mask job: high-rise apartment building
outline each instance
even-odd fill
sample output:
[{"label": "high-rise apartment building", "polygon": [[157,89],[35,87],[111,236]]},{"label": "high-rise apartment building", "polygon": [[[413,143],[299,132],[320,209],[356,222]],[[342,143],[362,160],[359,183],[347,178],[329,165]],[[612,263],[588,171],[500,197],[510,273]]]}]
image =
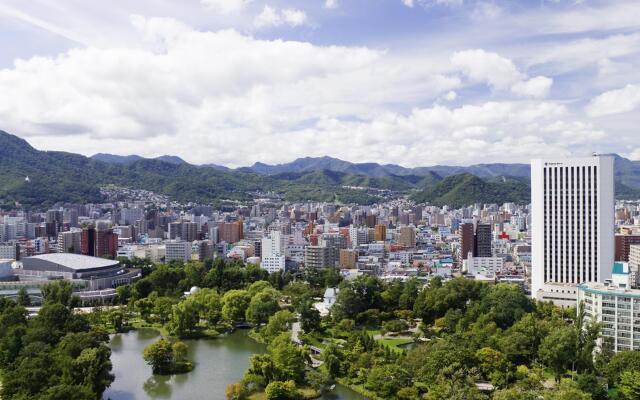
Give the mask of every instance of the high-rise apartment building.
[{"label": "high-rise apartment building", "polygon": [[353,249],[341,249],[339,253],[339,264],[340,268],[355,269],[357,264],[357,251]]},{"label": "high-rise apartment building", "polygon": [[223,241],[229,243],[235,243],[239,241],[244,238],[243,231],[243,220],[228,223],[224,222],[218,224],[219,241]]},{"label": "high-rise apartment building", "polygon": [[57,251],[61,253],[70,253],[81,254],[81,246],[82,230],[78,229],[74,229],[66,232],[59,232],[57,240]]},{"label": "high-rise apartment building", "polygon": [[398,242],[403,246],[408,248],[412,248],[416,246],[416,234],[415,227],[411,226],[400,227],[400,233]]},{"label": "high-rise apartment building", "polygon": [[589,157],[561,159],[539,159],[533,161],[531,171],[532,205],[532,296],[542,300],[550,300],[559,305],[565,306],[574,305],[577,298],[577,285],[582,283],[603,282],[611,277],[614,260],[614,160],[612,156],[595,156]]},{"label": "high-rise apartment building", "polygon": [[95,256],[96,240],[96,229],[91,226],[90,227],[83,229],[81,236],[81,254],[89,256]]},{"label": "high-rise apartment building", "polygon": [[626,234],[616,234],[615,237],[615,261],[627,262],[629,261],[630,247],[632,245],[640,245],[640,235]]},{"label": "high-rise apartment building", "polygon": [[492,236],[491,225],[487,224],[477,224],[474,243],[474,257],[492,257]]},{"label": "high-rise apartment building", "polygon": [[377,241],[385,241],[386,239],[387,232],[387,228],[385,225],[379,224],[375,226],[374,240]]},{"label": "high-rise apartment building", "polygon": [[334,267],[336,262],[333,251],[331,248],[320,246],[307,246],[305,249],[305,268],[317,268]]},{"label": "high-rise apartment building", "polygon": [[96,243],[95,256],[99,257],[115,259],[117,257],[118,243],[118,235],[110,229],[109,230],[101,231],[100,230],[96,232]]},{"label": "high-rise apartment building", "polygon": [[181,225],[181,231],[180,238],[185,241],[192,242],[198,239],[198,224],[194,222],[183,222]]},{"label": "high-rise apartment building", "polygon": [[474,223],[462,223],[459,228],[460,232],[461,244],[461,258],[464,260],[468,259],[469,253],[473,255],[475,244]]}]

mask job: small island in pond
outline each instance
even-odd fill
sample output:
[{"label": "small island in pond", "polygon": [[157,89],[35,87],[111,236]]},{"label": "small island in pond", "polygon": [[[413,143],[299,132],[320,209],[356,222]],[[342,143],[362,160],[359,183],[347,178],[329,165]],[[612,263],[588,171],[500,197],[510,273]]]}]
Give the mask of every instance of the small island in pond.
[{"label": "small island in pond", "polygon": [[143,355],[144,359],[152,368],[154,374],[165,375],[187,373],[193,370],[193,363],[186,359],[188,348],[184,342],[180,341],[172,343],[168,340],[162,338],[144,349]]}]

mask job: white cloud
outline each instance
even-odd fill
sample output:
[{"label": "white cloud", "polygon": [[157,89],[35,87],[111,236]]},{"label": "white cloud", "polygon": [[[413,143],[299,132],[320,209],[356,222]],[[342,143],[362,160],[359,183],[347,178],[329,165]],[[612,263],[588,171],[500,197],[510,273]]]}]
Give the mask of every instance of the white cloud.
[{"label": "white cloud", "polygon": [[339,4],[338,1],[339,0],[325,0],[324,4],[324,8],[331,9],[337,8]]},{"label": "white cloud", "polygon": [[[35,147],[91,154],[102,151],[150,156],[171,153],[195,163],[213,162],[236,166],[257,162],[285,162],[300,156],[331,155],[355,161],[376,161],[415,165],[526,160],[534,156],[562,155],[599,149],[606,141],[606,129],[574,114],[570,103],[539,99],[547,95],[553,80],[542,76],[529,76],[521,65],[499,54],[480,49],[443,54],[421,51],[397,53],[363,47],[321,46],[306,42],[285,40],[263,40],[231,30],[199,31],[174,19],[134,17],[130,19],[144,45],[128,48],[124,46],[78,48],[50,57],[40,57],[19,61],[13,67],[0,70],[0,92],[12,95],[0,97],[0,119],[5,130],[26,136]],[[284,11],[272,8],[275,18],[284,19]],[[477,82],[489,85],[493,93],[476,86]],[[473,104],[459,104],[470,98]],[[282,25],[295,22],[293,17]]]},{"label": "white cloud", "polygon": [[451,58],[451,62],[454,67],[460,70],[472,80],[478,82],[485,82],[494,87],[499,89],[503,89],[507,88],[523,79],[524,75],[520,73],[512,61],[495,53],[487,52],[481,49],[455,52]]},{"label": "white cloud", "polygon": [[457,93],[454,91],[449,91],[444,95],[444,99],[447,101],[452,101],[456,99],[457,97]]},{"label": "white cloud", "polygon": [[475,6],[472,11],[471,16],[474,20],[482,21],[495,19],[499,17],[503,14],[503,9],[494,3],[485,1],[479,1]]},{"label": "white cloud", "polygon": [[301,26],[307,23],[307,16],[305,12],[300,10],[294,9],[283,9],[281,13],[283,21],[289,25],[293,27]]},{"label": "white cloud", "polygon": [[526,74],[520,72],[512,60],[503,57],[498,54],[479,49],[455,52],[451,58],[451,63],[454,68],[459,70],[474,82],[485,82],[494,89],[503,90],[509,89],[514,93],[521,96],[538,98],[545,97],[548,93],[553,82],[552,79],[543,76],[539,76],[527,80]]},{"label": "white cloud", "polygon": [[279,11],[275,8],[268,5],[265,5],[262,12],[254,18],[254,26],[259,29],[287,25],[291,27],[298,27],[307,24],[308,18],[305,12],[301,10],[290,8],[284,9]]},{"label": "white cloud", "polygon": [[414,1],[415,0],[401,0],[402,2],[406,7],[413,8],[415,4]]},{"label": "white cloud", "polygon": [[201,0],[201,3],[214,10],[223,14],[228,14],[237,13],[243,10],[252,0]]},{"label": "white cloud", "polygon": [[277,26],[282,24],[282,21],[276,9],[267,5],[265,5],[262,12],[254,18],[254,23],[253,21],[255,27],[260,28],[271,26]]},{"label": "white cloud", "polygon": [[640,148],[637,148],[629,154],[628,158],[632,160],[640,161]]},{"label": "white cloud", "polygon": [[542,98],[547,96],[552,85],[553,79],[542,76],[538,76],[527,80],[518,82],[512,86],[511,90],[515,93],[521,96],[527,97]]},{"label": "white cloud", "polygon": [[588,115],[595,117],[628,112],[640,107],[640,85],[634,84],[629,84],[622,88],[605,92],[594,98],[588,104],[585,109]]}]

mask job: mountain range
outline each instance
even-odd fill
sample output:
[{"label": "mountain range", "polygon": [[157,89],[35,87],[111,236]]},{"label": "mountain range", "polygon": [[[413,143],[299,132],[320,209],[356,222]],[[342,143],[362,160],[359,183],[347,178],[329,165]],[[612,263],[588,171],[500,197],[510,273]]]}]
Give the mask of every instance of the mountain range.
[{"label": "mountain range", "polygon": [[[99,187],[109,184],[149,190],[165,194],[178,201],[220,204],[231,201],[247,201],[267,193],[276,193],[286,201],[336,201],[346,203],[370,204],[386,198],[406,195],[415,201],[438,205],[464,206],[474,203],[528,202],[530,197],[529,180],[530,168],[529,164],[480,164],[469,166],[439,166],[408,168],[393,164],[353,163],[330,157],[304,157],[285,164],[271,165],[260,163],[235,169],[213,164],[193,165],[175,156],[145,158],[136,155],[122,156],[102,153],[89,157],[65,152],[39,151],[18,137],[0,130],[0,206],[11,207],[17,202],[27,208],[44,208],[60,202],[98,202],[102,200]],[[619,198],[640,198],[640,162],[616,156],[616,193]]]}]

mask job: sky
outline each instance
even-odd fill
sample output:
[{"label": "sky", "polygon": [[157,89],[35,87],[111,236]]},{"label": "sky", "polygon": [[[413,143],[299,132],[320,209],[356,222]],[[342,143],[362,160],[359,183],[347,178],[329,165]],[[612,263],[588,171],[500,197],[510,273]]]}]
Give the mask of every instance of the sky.
[{"label": "sky", "polygon": [[86,154],[105,153],[146,156],[177,155],[191,163],[248,166],[255,162],[284,163],[299,157],[327,155],[354,162],[394,163],[409,167],[440,164],[461,165],[490,162],[528,162],[531,158],[614,153],[640,161],[640,1],[534,0],[116,0],[101,2],[76,0],[0,0],[0,129],[21,137],[37,148]]}]

